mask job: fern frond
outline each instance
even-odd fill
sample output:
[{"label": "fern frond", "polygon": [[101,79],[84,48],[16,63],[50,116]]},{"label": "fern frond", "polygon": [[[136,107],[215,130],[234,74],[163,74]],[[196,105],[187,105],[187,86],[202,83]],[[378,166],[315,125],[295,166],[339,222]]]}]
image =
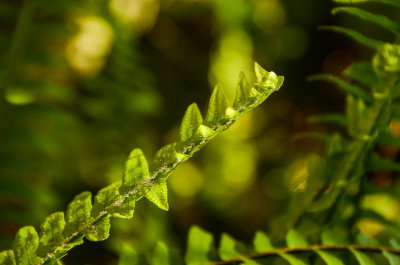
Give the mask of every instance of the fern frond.
[{"label": "fern frond", "polygon": [[[144,196],[163,210],[168,210],[166,179],[175,168],[189,158],[219,132],[226,130],[240,117],[263,102],[273,92],[278,90],[282,84],[284,78],[278,77],[275,73],[266,71],[256,64],[255,68],[257,81],[251,90],[255,91],[246,98],[238,92],[236,110],[229,107],[223,95],[221,88],[217,86],[211,97],[206,118],[203,123],[201,115],[196,106],[192,104],[188,109],[182,122],[179,141],[161,148],[156,154],[154,159],[149,167],[146,159],[140,149],[134,149],[127,160],[122,181],[112,184],[98,192],[92,205],[92,196],[90,192],[83,192],[75,197],[73,201],[69,204],[65,216],[62,212],[55,213],[47,218],[41,226],[41,232],[40,239],[34,227],[24,227],[19,230],[16,237],[13,251],[0,252],[0,264],[4,265],[14,261],[13,253],[18,264],[38,265],[56,262],[62,257],[73,247],[83,243],[83,238],[93,241],[105,240],[109,236],[110,224],[110,217],[131,218],[133,214],[135,203]],[[164,250],[159,252],[165,255]]]},{"label": "fern frond", "polygon": [[391,5],[395,6],[399,6],[400,8],[400,4],[399,1],[395,0],[333,0],[334,2],[344,4],[353,4],[370,3],[377,3]]},{"label": "fern frond", "polygon": [[383,43],[382,41],[376,40],[368,37],[362,34],[357,31],[343,27],[337,26],[319,26],[318,29],[321,30],[327,31],[331,31],[342,34],[364,45],[373,49],[378,49]]},{"label": "fern frond", "polygon": [[343,13],[349,14],[357,17],[366,21],[371,22],[382,27],[383,28],[388,30],[396,34],[400,32],[400,23],[394,21],[383,15],[377,15],[359,8],[353,7],[337,7],[332,10],[332,14]]},{"label": "fern frond", "polygon": [[[295,230],[290,230],[286,236],[286,247],[274,247],[269,237],[264,233],[259,231],[255,234],[252,247],[247,247],[226,234],[222,235],[219,250],[219,255],[214,255],[213,236],[195,225],[189,230],[188,245],[185,260],[187,265],[214,264],[212,265],[235,264],[241,263],[248,264],[265,264],[262,262],[282,259],[292,265],[305,265],[314,264],[311,260],[320,259],[328,265],[340,265],[349,264],[354,258],[359,265],[372,264],[376,264],[370,255],[371,253],[379,255],[388,261],[390,265],[395,265],[400,259],[400,249],[389,247],[367,245],[355,244],[344,244],[340,242],[340,238],[333,236],[334,240],[330,243],[324,242],[321,244],[310,244],[305,236]],[[244,254],[247,248],[249,254]],[[349,257],[348,253],[352,254],[353,258]]]}]

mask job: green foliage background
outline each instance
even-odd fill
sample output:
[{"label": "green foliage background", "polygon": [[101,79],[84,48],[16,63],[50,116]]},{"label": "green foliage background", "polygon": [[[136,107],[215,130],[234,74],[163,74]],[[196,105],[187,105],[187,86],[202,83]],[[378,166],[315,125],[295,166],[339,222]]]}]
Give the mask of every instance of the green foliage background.
[{"label": "green foliage background", "polygon": [[[211,89],[217,82],[221,83],[228,98],[233,101],[237,77],[242,69],[251,80],[253,61],[286,77],[284,88],[263,105],[208,145],[203,152],[176,170],[169,180],[170,211],[164,213],[146,201],[138,204],[133,220],[113,220],[112,237],[101,243],[87,243],[78,247],[62,260],[67,264],[116,264],[120,248],[133,248],[140,253],[151,253],[159,240],[165,242],[174,253],[184,250],[189,227],[196,224],[218,235],[224,231],[245,242],[250,241],[257,230],[272,231],[282,238],[282,232],[274,224],[288,209],[289,197],[304,189],[304,171],[312,159],[305,155],[311,152],[323,154],[324,144],[297,136],[301,133],[337,130],[336,126],[306,122],[311,115],[332,112],[344,112],[344,94],[330,85],[306,82],[306,76],[320,72],[338,75],[348,66],[357,60],[369,60],[373,51],[336,35],[317,31],[317,25],[347,24],[376,37],[391,42],[392,34],[344,15],[331,16],[332,2],[319,0],[259,0],[249,1],[137,0],[87,1],[37,0],[9,1],[0,2],[0,68],[1,77],[0,120],[1,124],[0,173],[0,249],[10,249],[16,230],[25,225],[38,226],[49,213],[64,209],[76,194],[84,190],[95,191],[121,178],[125,161],[132,148],[139,147],[151,158],[160,147],[177,139],[180,121],[187,106],[195,100],[204,111]],[[383,200],[391,219],[399,222],[399,201],[380,196],[372,201]],[[392,185],[395,173],[379,172],[370,176],[370,181],[379,186]],[[366,219],[353,227],[371,236],[378,229]],[[396,158],[398,149],[382,148],[381,153]],[[380,10],[394,15],[399,11],[371,5],[370,10]],[[391,128],[397,132],[395,122]]]}]

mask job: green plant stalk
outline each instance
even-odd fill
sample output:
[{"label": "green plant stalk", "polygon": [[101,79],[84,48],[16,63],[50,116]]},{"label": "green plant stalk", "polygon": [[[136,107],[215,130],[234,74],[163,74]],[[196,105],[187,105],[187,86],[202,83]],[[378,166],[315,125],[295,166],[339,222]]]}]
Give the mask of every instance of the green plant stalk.
[{"label": "green plant stalk", "polygon": [[[185,145],[180,148],[181,153],[187,155],[187,159],[172,164],[167,166],[163,165],[151,173],[150,177],[145,180],[140,182],[132,189],[122,194],[122,198],[115,200],[112,204],[101,211],[99,213],[96,217],[92,217],[90,221],[86,223],[82,230],[87,230],[110,214],[107,208],[110,207],[117,207],[132,200],[138,201],[142,196],[143,190],[150,186],[158,179],[162,176],[167,176],[178,166],[190,157],[196,152],[217,134],[214,134],[211,138],[207,138],[195,144]],[[268,89],[270,90],[264,90],[258,94],[253,101],[248,104],[237,109],[236,115],[229,117],[221,123],[210,128],[217,133],[221,132],[231,127],[234,123],[237,120],[245,114],[256,107],[269,97],[275,90]],[[60,251],[55,247],[53,251],[47,253],[43,259],[35,265],[41,265],[60,255],[66,254],[66,252]],[[79,238],[83,237],[83,234],[78,231],[75,231],[70,233],[58,247],[66,246],[70,243]]]},{"label": "green plant stalk", "polygon": [[400,249],[394,248],[365,245],[349,244],[351,245],[338,245],[334,244],[330,245],[316,245],[300,247],[292,247],[278,248],[274,250],[270,250],[258,253],[248,255],[244,255],[241,257],[223,261],[215,262],[208,265],[219,265],[238,264],[244,261],[242,259],[254,260],[266,258],[275,256],[279,257],[279,254],[291,254],[308,253],[312,253],[318,251],[349,251],[352,249],[361,251],[366,252],[380,253],[386,251],[395,254],[400,254]]}]

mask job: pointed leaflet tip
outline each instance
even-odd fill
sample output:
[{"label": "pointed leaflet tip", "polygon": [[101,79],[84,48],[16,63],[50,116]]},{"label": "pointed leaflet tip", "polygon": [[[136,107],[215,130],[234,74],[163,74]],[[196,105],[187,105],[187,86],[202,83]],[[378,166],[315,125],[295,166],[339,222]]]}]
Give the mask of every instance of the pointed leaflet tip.
[{"label": "pointed leaflet tip", "polygon": [[146,188],[145,193],[145,197],[148,199],[161,209],[167,211],[168,211],[169,208],[167,196],[168,196],[167,185],[165,181],[165,179],[156,182],[150,186]]},{"label": "pointed leaflet tip", "polygon": [[250,88],[244,73],[241,71],[239,75],[238,81],[236,89],[236,96],[233,105],[234,108],[237,109],[241,107],[242,106],[246,105],[247,102],[250,95]]},{"label": "pointed leaflet tip", "polygon": [[180,129],[179,138],[181,142],[184,142],[188,140],[193,137],[200,125],[202,124],[203,120],[202,116],[198,107],[196,103],[193,103],[188,107],[186,111],[180,127]]},{"label": "pointed leaflet tip", "polygon": [[225,118],[225,112],[228,106],[226,100],[225,96],[223,93],[222,88],[220,84],[217,84],[211,96],[209,103],[207,114],[205,120],[205,124],[212,127],[212,125],[218,125],[219,121],[220,121]]},{"label": "pointed leaflet tip", "polygon": [[121,193],[135,185],[141,181],[146,180],[149,176],[149,171],[147,161],[141,149],[137,148],[131,152],[127,161],[126,161],[123,179],[122,184],[120,189]]},{"label": "pointed leaflet tip", "polygon": [[259,64],[255,62],[254,67],[254,69],[256,77],[256,85],[261,88],[264,89],[271,89],[275,91],[279,89],[281,87],[277,85],[284,83],[283,82],[283,78],[279,79],[277,75],[273,72],[269,72],[262,68]]}]

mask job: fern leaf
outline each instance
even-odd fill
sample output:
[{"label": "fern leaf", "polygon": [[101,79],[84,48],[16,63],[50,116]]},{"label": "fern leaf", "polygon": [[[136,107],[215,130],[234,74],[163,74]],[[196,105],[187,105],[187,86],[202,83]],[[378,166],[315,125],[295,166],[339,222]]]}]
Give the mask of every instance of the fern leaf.
[{"label": "fern leaf", "polygon": [[332,254],[328,252],[320,250],[317,250],[315,251],[327,265],[344,265],[342,261],[338,258]]},{"label": "fern leaf", "polygon": [[327,74],[317,74],[319,75],[314,75],[309,77],[308,80],[311,81],[327,81],[335,84],[336,85],[344,91],[352,94],[357,96],[366,102],[370,102],[374,101],[372,95],[368,93],[361,88],[355,85],[348,83],[337,77],[333,75]]},{"label": "fern leaf", "polygon": [[167,211],[168,211],[169,207],[168,202],[168,196],[167,185],[165,179],[161,179],[150,185],[145,191],[145,197],[152,202],[161,209]]},{"label": "fern leaf", "polygon": [[390,264],[391,265],[400,265],[400,256],[394,254],[387,251],[383,251],[383,254],[389,262]]},{"label": "fern leaf", "polygon": [[47,217],[40,227],[40,234],[38,254],[43,256],[50,250],[59,246],[64,239],[63,232],[65,225],[64,212],[56,212]]},{"label": "fern leaf", "polygon": [[39,237],[35,229],[31,226],[27,226],[22,228],[18,231],[13,244],[14,253],[17,265],[31,265],[36,264],[40,262],[40,258],[36,254],[37,249],[39,245]]},{"label": "fern leaf", "polygon": [[348,4],[353,4],[367,3],[369,2],[374,3],[389,4],[387,5],[399,6],[400,8],[400,2],[396,0],[332,0],[337,3]]},{"label": "fern leaf", "polygon": [[[119,194],[118,189],[121,189],[118,182],[110,185],[102,189],[97,193],[95,197],[94,202],[91,213],[92,216],[97,216],[102,211],[107,210],[113,217],[122,218],[132,218],[134,213],[135,205],[135,200],[131,199],[132,200],[123,200]],[[120,203],[115,203],[117,201]]]},{"label": "fern leaf", "polygon": [[121,248],[121,249],[119,257],[118,265],[139,265],[139,260],[137,252],[132,248],[129,246],[125,244],[123,244]]},{"label": "fern leaf", "polygon": [[201,124],[202,124],[203,120],[202,116],[198,107],[196,103],[192,103],[187,109],[181,124],[179,136],[180,141],[183,142],[187,141],[193,137]]},{"label": "fern leaf", "polygon": [[125,167],[122,183],[120,188],[120,192],[123,193],[135,186],[136,184],[149,178],[149,173],[148,164],[146,159],[141,149],[136,148],[131,152],[127,161]]},{"label": "fern leaf", "polygon": [[[156,172],[158,170],[163,167],[176,167],[178,164],[183,162],[189,158],[189,156],[182,153],[178,153],[175,148],[176,144],[174,143],[175,144],[170,144],[161,148],[156,154],[152,165],[151,168],[152,173]],[[168,178],[168,173],[167,175],[157,176],[155,177],[157,178],[161,177],[164,178]]]},{"label": "fern leaf", "polygon": [[253,241],[253,245],[256,252],[272,251],[274,248],[268,236],[266,235],[262,232],[258,231],[257,233],[256,231],[255,237]]},{"label": "fern leaf", "polygon": [[293,248],[298,247],[302,247],[309,246],[309,243],[308,243],[306,238],[300,233],[297,231],[292,229],[292,230],[289,231],[286,237],[286,240],[288,247]]},{"label": "fern leaf", "polygon": [[368,87],[374,86],[378,84],[379,83],[379,79],[375,72],[371,62],[369,62],[361,61],[354,64],[349,67],[344,71],[344,75],[349,78],[350,78],[359,83]]},{"label": "fern leaf", "polygon": [[242,72],[240,72],[236,89],[236,96],[233,105],[234,109],[239,109],[246,105],[248,102],[250,95],[251,90],[244,73]]},{"label": "fern leaf", "polygon": [[367,21],[372,22],[394,33],[396,33],[400,32],[400,23],[398,23],[382,15],[377,15],[355,7],[339,7],[332,10],[333,15],[334,14],[341,13],[347,13],[360,18]]},{"label": "fern leaf", "polygon": [[330,113],[332,114],[315,115],[307,119],[307,121],[311,123],[324,122],[331,122],[336,123],[340,125],[345,126],[347,125],[347,119],[345,115],[338,113]]},{"label": "fern leaf", "polygon": [[383,43],[384,42],[367,37],[360,33],[354,30],[348,29],[343,27],[335,26],[321,26],[317,29],[331,31],[343,34],[355,40],[361,44],[362,44],[373,49],[378,49]]},{"label": "fern leaf", "polygon": [[89,227],[84,232],[85,237],[90,241],[102,241],[108,238],[111,224],[110,226],[110,217],[111,216],[107,215],[106,216],[102,218],[97,222],[96,222]]},{"label": "fern leaf", "polygon": [[75,197],[72,202],[68,205],[66,213],[66,224],[64,232],[64,236],[68,236],[68,235],[73,233],[73,231],[77,231],[82,232],[86,223],[90,220],[92,204],[91,201],[91,192],[83,192]]},{"label": "fern leaf", "polygon": [[185,263],[189,265],[200,265],[207,264],[211,262],[210,257],[213,247],[213,235],[208,232],[204,230],[197,226],[191,226],[188,237],[187,250],[185,256]]},{"label": "fern leaf", "polygon": [[388,159],[386,159],[379,157],[376,153],[372,153],[370,157],[369,164],[370,168],[373,170],[388,170],[396,172],[399,172],[400,170],[400,164]]},{"label": "fern leaf", "polygon": [[256,77],[256,81],[255,85],[257,88],[261,88],[265,90],[270,90],[275,91],[279,90],[279,89],[283,83],[284,80],[283,77],[278,77],[273,71],[269,72],[264,69],[257,63],[254,64],[254,69]]},{"label": "fern leaf", "polygon": [[353,254],[357,260],[360,265],[376,265],[376,264],[369,256],[364,253],[353,248],[349,248],[350,250]]},{"label": "fern leaf", "polygon": [[16,265],[16,263],[14,253],[12,250],[8,250],[0,252],[0,265]]},{"label": "fern leaf", "polygon": [[170,264],[169,259],[169,252],[167,247],[164,243],[160,242],[158,242],[153,255],[151,264],[154,265],[168,265]]},{"label": "fern leaf", "polygon": [[218,250],[220,258],[223,260],[227,260],[236,258],[241,257],[244,253],[240,251],[244,251],[243,246],[242,246],[235,241],[232,237],[227,234],[223,233],[225,234],[222,234],[220,245]]},{"label": "fern leaf", "polygon": [[225,96],[223,93],[222,88],[220,84],[217,84],[213,91],[212,95],[210,99],[207,113],[204,124],[212,128],[214,126],[218,126],[223,119],[225,119],[225,113],[228,106],[227,103]]}]

